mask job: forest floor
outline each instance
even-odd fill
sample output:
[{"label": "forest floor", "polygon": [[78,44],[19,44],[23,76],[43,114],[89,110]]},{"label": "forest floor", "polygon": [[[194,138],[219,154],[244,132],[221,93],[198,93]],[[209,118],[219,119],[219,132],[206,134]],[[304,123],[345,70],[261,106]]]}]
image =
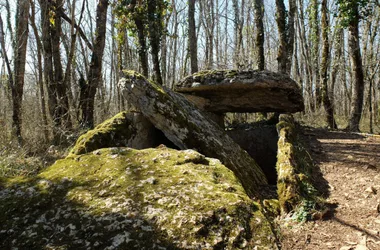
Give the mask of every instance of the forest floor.
[{"label": "forest floor", "polygon": [[324,195],[329,209],[323,219],[299,224],[289,222],[282,225],[282,249],[290,250],[303,249],[313,249],[363,250],[380,250],[380,135],[355,134],[342,132],[335,132],[319,129],[306,129],[305,136],[310,146],[309,150],[315,162],[319,178],[316,178],[316,186]]}]

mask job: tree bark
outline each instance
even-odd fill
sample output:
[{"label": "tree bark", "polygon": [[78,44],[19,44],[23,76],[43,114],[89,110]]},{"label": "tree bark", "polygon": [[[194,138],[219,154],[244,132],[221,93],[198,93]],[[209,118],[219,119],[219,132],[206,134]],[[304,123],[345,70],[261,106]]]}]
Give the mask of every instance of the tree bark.
[{"label": "tree bark", "polygon": [[[141,19],[141,13],[136,13],[133,15],[133,19],[136,26],[137,31],[138,43],[139,43],[138,48],[138,52],[140,64],[142,71],[143,75],[148,78],[149,78],[148,57],[147,51],[147,47],[145,35],[145,30],[143,22]],[[132,12],[137,11],[136,8],[136,0],[132,0],[131,3]]]},{"label": "tree bark", "polygon": [[22,145],[23,141],[21,133],[22,118],[21,109],[23,93],[25,72],[26,56],[27,45],[28,39],[28,25],[29,11],[30,5],[29,0],[17,0],[16,28],[14,64],[14,84],[12,90],[13,112],[12,121],[13,133],[17,138],[19,145]]},{"label": "tree bark", "polygon": [[154,71],[154,79],[159,85],[163,85],[162,74],[161,74],[159,54],[162,34],[162,11],[157,0],[147,0],[148,10],[148,16],[149,38],[151,50],[152,59]]},{"label": "tree bark", "polygon": [[277,58],[278,64],[278,71],[284,73],[288,72],[287,71],[287,44],[286,25],[287,27],[286,20],[286,12],[285,5],[283,0],[276,0],[276,19],[279,35],[279,45]]},{"label": "tree bark", "polygon": [[189,21],[188,28],[188,42],[190,58],[191,70],[191,74],[198,72],[198,68],[197,49],[197,45],[196,30],[194,14],[195,14],[195,0],[189,0],[188,17],[188,23]]},{"label": "tree bark", "polygon": [[109,3],[108,0],[99,0],[97,7],[96,16],[96,35],[89,71],[88,81],[83,88],[85,89],[82,91],[83,95],[81,97],[82,118],[81,125],[88,128],[93,128],[94,124],[94,106],[96,91],[102,80],[102,61],[104,52],[106,32],[106,25],[107,11]]},{"label": "tree bark", "polygon": [[330,101],[328,87],[327,82],[328,84],[328,64],[330,56],[329,49],[330,51],[329,44],[328,36],[329,26],[328,15],[327,4],[327,0],[322,0],[322,15],[321,19],[322,27],[322,35],[323,47],[322,52],[321,71],[321,75],[320,80],[322,88],[322,100],[323,104],[326,114],[326,120],[328,124],[329,128],[336,129],[337,127],[334,118],[334,112],[333,107]]},{"label": "tree bark", "polygon": [[312,80],[315,84],[316,108],[320,107],[322,101],[321,88],[320,82],[319,79],[319,39],[320,41],[319,17],[318,12],[319,14],[319,1],[317,0],[312,0],[310,8],[310,30],[311,28],[310,35],[311,46],[312,60],[312,67],[313,71]]},{"label": "tree bark", "polygon": [[42,53],[42,44],[35,21],[35,12],[36,14],[34,2],[30,0],[31,8],[32,9],[30,19],[31,21],[31,25],[36,39],[37,49],[38,74],[38,83],[40,95],[40,101],[42,117],[44,136],[45,141],[48,141],[49,137],[49,133],[47,115],[45,100],[45,92],[43,84],[43,74]]},{"label": "tree bark", "polygon": [[363,70],[359,39],[360,41],[359,26],[360,17],[357,4],[355,4],[352,9],[354,17],[352,19],[349,24],[349,48],[351,61],[353,72],[353,90],[351,106],[349,122],[348,129],[351,131],[359,131],[359,127],[360,121],[362,114],[363,101],[364,93],[364,77]]},{"label": "tree bark", "polygon": [[61,8],[63,8],[63,0],[56,0],[54,3],[54,8],[55,12],[54,17],[54,25],[50,25],[51,29],[51,40],[53,61],[54,73],[54,83],[56,84],[58,107],[58,111],[57,123],[62,126],[63,129],[71,129],[72,125],[70,116],[69,111],[70,110],[68,97],[67,92],[67,87],[64,81],[64,74],[62,64],[60,47],[62,32],[62,22],[60,13]]},{"label": "tree bark", "polygon": [[255,0],[254,3],[254,18],[256,30],[255,45],[257,52],[256,58],[258,71],[259,70],[264,70],[265,68],[264,46],[264,27],[263,23],[264,13],[264,4],[263,0]]}]

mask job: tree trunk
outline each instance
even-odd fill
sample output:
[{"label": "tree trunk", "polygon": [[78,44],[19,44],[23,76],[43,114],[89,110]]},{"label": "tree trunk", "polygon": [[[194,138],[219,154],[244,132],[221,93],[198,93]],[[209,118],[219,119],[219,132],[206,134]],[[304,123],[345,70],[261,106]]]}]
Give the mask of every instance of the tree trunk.
[{"label": "tree trunk", "polygon": [[321,71],[321,75],[320,80],[322,88],[322,100],[324,108],[326,112],[326,118],[329,128],[336,129],[336,124],[334,118],[333,107],[330,101],[328,88],[327,84],[328,80],[328,64],[330,55],[329,50],[329,42],[328,38],[329,26],[328,15],[327,4],[327,0],[322,0],[322,15],[321,19],[322,25],[322,37],[323,45],[322,54]]},{"label": "tree trunk", "polygon": [[286,21],[286,12],[285,5],[283,0],[276,0],[276,19],[279,35],[279,44],[277,60],[278,62],[278,71],[284,73],[288,72],[287,71],[287,48]]},{"label": "tree trunk", "polygon": [[21,132],[22,119],[21,115],[21,109],[23,93],[25,72],[26,56],[27,45],[28,39],[28,27],[29,9],[30,5],[29,0],[17,0],[16,29],[15,48],[14,63],[14,84],[12,90],[13,109],[12,124],[14,134],[17,138],[20,146],[23,142]]},{"label": "tree trunk", "polygon": [[151,50],[154,72],[154,79],[159,85],[163,85],[162,76],[160,66],[159,54],[160,48],[161,39],[162,31],[162,11],[157,0],[148,0],[148,16],[149,38]]},{"label": "tree trunk", "polygon": [[[13,74],[8,56],[6,52],[5,37],[5,35],[3,27],[3,21],[0,14],[0,44],[2,49],[1,50],[1,55],[4,59],[6,68],[7,68],[8,78],[8,83],[7,90],[11,90],[13,88],[14,82]],[[3,66],[4,68],[4,65]]]},{"label": "tree trunk", "polygon": [[61,58],[60,43],[62,34],[61,15],[61,8],[63,8],[63,0],[57,0],[52,4],[54,4],[53,9],[55,10],[54,17],[54,25],[50,25],[51,29],[51,40],[53,61],[54,73],[54,84],[56,85],[58,106],[58,117],[57,117],[59,125],[61,125],[63,129],[71,129],[72,126],[69,111],[69,104],[67,92],[67,88],[64,82],[64,76]]},{"label": "tree trunk", "polygon": [[[147,49],[146,39],[145,36],[146,34],[143,22],[140,18],[141,18],[141,13],[135,13],[133,16],[133,20],[136,26],[137,31],[138,43],[138,52],[140,64],[142,71],[143,75],[148,78],[149,78],[148,58]],[[137,11],[136,4],[136,0],[132,0],[131,3],[132,12]]]},{"label": "tree trunk", "polygon": [[312,0],[310,8],[310,30],[311,28],[310,35],[311,48],[312,58],[312,65],[313,71],[312,80],[315,84],[316,105],[317,109],[320,105],[322,101],[321,91],[321,87],[319,79],[319,42],[320,38],[319,19],[318,12],[319,14],[319,1],[317,0]]},{"label": "tree trunk", "polygon": [[234,64],[236,68],[239,68],[240,64],[239,60],[240,52],[240,37],[239,39],[240,31],[240,26],[239,9],[238,2],[237,0],[233,0],[232,3],[233,8],[234,12]]},{"label": "tree trunk", "polygon": [[257,66],[258,70],[264,70],[265,68],[264,46],[264,27],[263,23],[264,13],[264,4],[263,0],[255,0],[254,3],[254,18],[256,30],[255,46],[257,51],[256,59],[257,63]]},{"label": "tree trunk", "polygon": [[189,21],[188,28],[189,28],[188,41],[191,69],[191,74],[198,72],[197,48],[196,28],[195,23],[194,12],[195,14],[195,0],[189,0],[188,17],[188,23]]},{"label": "tree trunk", "polygon": [[349,24],[349,48],[352,67],[353,73],[353,90],[351,106],[349,122],[348,129],[351,131],[359,131],[359,125],[362,113],[363,102],[364,92],[364,78],[362,62],[360,47],[359,38],[360,40],[359,31],[359,23],[360,17],[357,4],[353,8],[353,17]]},{"label": "tree trunk", "polygon": [[37,49],[38,72],[38,83],[40,95],[40,101],[42,117],[44,136],[45,141],[48,141],[49,137],[48,123],[45,102],[45,92],[43,84],[43,74],[42,53],[42,43],[40,37],[38,33],[38,29],[35,22],[35,6],[33,1],[29,1],[31,2],[31,8],[32,8],[30,20],[31,20],[31,25],[36,39]]},{"label": "tree trunk", "polygon": [[288,14],[287,31],[287,43],[286,50],[287,48],[286,59],[287,57],[286,64],[286,72],[289,76],[291,74],[291,70],[293,55],[294,49],[295,29],[295,19],[297,7],[296,2],[296,0],[289,0],[289,10]]},{"label": "tree trunk", "polygon": [[100,0],[97,6],[96,16],[96,35],[95,42],[93,47],[94,49],[92,54],[90,66],[89,71],[88,82],[84,85],[83,95],[81,98],[82,118],[81,125],[88,128],[92,128],[94,125],[94,107],[95,97],[96,91],[102,79],[102,62],[105,44],[106,30],[106,23],[107,11],[109,3],[108,0]]}]

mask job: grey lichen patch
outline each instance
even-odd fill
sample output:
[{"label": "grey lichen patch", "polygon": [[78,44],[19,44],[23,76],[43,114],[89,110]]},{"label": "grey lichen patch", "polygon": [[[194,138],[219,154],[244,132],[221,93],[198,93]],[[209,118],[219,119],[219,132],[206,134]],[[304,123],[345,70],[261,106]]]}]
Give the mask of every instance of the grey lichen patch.
[{"label": "grey lichen patch", "polygon": [[311,176],[313,169],[313,162],[309,154],[301,142],[297,133],[296,124],[292,116],[288,115],[280,115],[280,122],[277,124],[278,136],[279,134],[277,161],[277,173],[278,175],[277,190],[279,201],[279,205],[281,209],[281,213],[284,214],[292,212],[295,219],[299,221],[304,221],[312,218],[313,214],[323,207],[323,203],[311,181]]},{"label": "grey lichen patch", "polygon": [[222,165],[219,160],[208,158],[192,150],[180,151],[162,147],[154,149],[137,150],[129,148],[112,148],[102,149],[80,156],[71,156],[57,162],[33,179],[19,181],[10,179],[2,179],[0,193],[0,248],[18,247],[24,249],[50,248],[57,249],[219,249],[264,249],[276,249],[275,237],[268,222],[262,213],[259,205],[251,200],[245,193],[243,188],[232,172]]}]

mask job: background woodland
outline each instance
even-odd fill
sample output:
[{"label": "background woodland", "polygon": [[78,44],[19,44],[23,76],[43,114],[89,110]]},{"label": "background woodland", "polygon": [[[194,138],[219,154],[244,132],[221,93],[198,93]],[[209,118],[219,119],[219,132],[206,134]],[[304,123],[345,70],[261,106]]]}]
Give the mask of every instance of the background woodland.
[{"label": "background woodland", "polygon": [[[305,111],[295,116],[307,124],[367,132],[379,132],[380,51],[380,5],[378,1],[360,0],[347,1],[311,0],[268,1],[258,0],[191,0],[187,1],[139,0],[0,0],[0,124],[2,128],[0,132],[1,154],[16,146],[23,146],[34,152],[45,149],[53,143],[57,145],[75,140],[80,132],[129,107],[125,101],[117,84],[122,69],[133,69],[169,88],[179,79],[202,70],[225,69],[253,69],[277,71],[289,74],[301,87],[305,103]],[[251,121],[260,119],[267,114],[250,115],[240,114],[231,114],[228,120]]]}]

